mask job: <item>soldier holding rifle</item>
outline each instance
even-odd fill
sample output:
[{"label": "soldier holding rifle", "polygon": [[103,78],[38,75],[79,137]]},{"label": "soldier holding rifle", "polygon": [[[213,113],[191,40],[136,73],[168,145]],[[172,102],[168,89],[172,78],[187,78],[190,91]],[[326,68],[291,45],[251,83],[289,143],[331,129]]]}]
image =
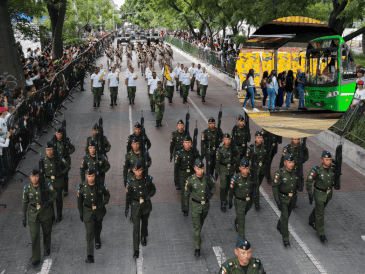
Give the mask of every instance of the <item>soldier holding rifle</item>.
[{"label": "soldier holding rifle", "polygon": [[272,183],[271,172],[271,167],[272,161],[275,155],[277,154],[278,150],[278,144],[282,144],[282,137],[274,134],[264,129],[262,129],[261,134],[262,132],[265,147],[267,152],[266,163],[267,174],[266,175],[268,182],[268,183]]},{"label": "soldier holding rifle", "polygon": [[[245,112],[245,117],[241,115],[239,115],[238,120],[238,126],[236,125],[233,127],[232,132],[232,137],[236,138],[236,142],[237,148],[239,152],[239,159],[242,159],[242,157],[246,156],[247,149],[247,145],[251,140],[251,135],[249,125],[248,115]],[[239,172],[237,168],[237,173]]]},{"label": "soldier holding rifle", "polygon": [[[171,133],[170,150],[170,162],[177,157],[178,153],[182,148],[183,150],[183,142],[185,135],[185,127],[184,123],[182,119],[180,119],[177,124],[177,130]],[[174,177],[174,182],[176,189],[176,190],[180,190],[179,180],[178,177]],[[174,163],[174,175],[178,173],[176,165]]]}]

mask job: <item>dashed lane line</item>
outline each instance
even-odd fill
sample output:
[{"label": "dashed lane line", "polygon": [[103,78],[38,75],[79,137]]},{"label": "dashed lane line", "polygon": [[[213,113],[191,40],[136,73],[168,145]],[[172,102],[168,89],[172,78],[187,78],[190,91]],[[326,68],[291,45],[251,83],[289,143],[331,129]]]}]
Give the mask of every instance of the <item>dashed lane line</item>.
[{"label": "dashed lane line", "polygon": [[213,250],[217,259],[219,266],[221,266],[226,260],[225,254],[224,253],[221,247],[220,246],[216,246],[212,248],[214,249]]},{"label": "dashed lane line", "polygon": [[50,259],[46,259],[43,264],[42,267],[41,271],[36,274],[48,274],[50,271],[52,264],[52,260]]},{"label": "dashed lane line", "polygon": [[129,105],[129,114],[130,128],[130,133],[132,136],[133,132],[133,127],[132,122],[133,124],[132,119],[132,112],[131,105]]}]

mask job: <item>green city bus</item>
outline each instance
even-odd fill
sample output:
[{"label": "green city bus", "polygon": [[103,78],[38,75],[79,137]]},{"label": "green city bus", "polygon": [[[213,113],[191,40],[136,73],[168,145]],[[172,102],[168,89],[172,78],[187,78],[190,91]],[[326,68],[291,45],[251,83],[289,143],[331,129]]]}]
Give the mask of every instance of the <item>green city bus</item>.
[{"label": "green city bus", "polygon": [[345,112],[348,108],[353,98],[356,87],[356,70],[353,56],[348,46],[341,36],[328,36],[315,39],[309,42],[306,51],[306,61],[305,72],[306,78],[304,92],[305,106],[308,108],[317,108]]}]

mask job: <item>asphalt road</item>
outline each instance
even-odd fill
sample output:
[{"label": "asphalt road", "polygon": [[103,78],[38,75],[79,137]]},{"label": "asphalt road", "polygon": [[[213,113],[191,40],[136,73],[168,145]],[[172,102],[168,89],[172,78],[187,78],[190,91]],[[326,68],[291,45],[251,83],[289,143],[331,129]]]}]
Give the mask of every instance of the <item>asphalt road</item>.
[{"label": "asphalt road", "polygon": [[[110,107],[109,91],[105,90],[100,108],[93,109],[89,76],[86,81],[86,91],[73,93],[74,101],[66,103],[67,132],[77,150],[72,156],[72,167],[70,174],[69,196],[64,199],[64,217],[61,223],[53,224],[51,255],[47,257],[42,256],[42,263],[36,268],[31,267],[31,250],[29,228],[22,227],[21,214],[22,186],[29,184],[29,179],[17,174],[14,179],[23,178],[23,183],[17,181],[10,184],[0,197],[0,201],[8,205],[7,209],[0,208],[0,274],[17,273],[149,273],[218,273],[220,261],[234,257],[235,240],[237,235],[233,224],[235,216],[234,208],[225,213],[220,211],[219,192],[219,179],[209,213],[202,231],[203,240],[200,258],[194,258],[194,251],[191,215],[184,217],[180,210],[180,192],[175,190],[173,182],[173,165],[169,161],[169,142],[171,132],[175,130],[177,121],[184,118],[189,105],[191,116],[191,131],[197,122],[199,134],[207,127],[207,119],[211,116],[217,118],[221,103],[223,107],[222,132],[230,132],[238,115],[243,112],[235,90],[212,76],[209,81],[206,103],[202,103],[196,92],[190,92],[188,104],[183,104],[179,94],[175,92],[172,105],[167,103],[161,129],[155,129],[155,115],[150,112],[146,83],[137,69],[139,75],[135,105],[129,107],[124,82],[126,64],[124,59],[118,98],[118,107]],[[308,224],[308,217],[314,205],[310,205],[305,191],[298,196],[298,207],[290,217],[291,233],[290,237],[291,247],[284,248],[281,236],[276,229],[278,212],[273,199],[271,186],[264,180],[260,191],[262,208],[258,213],[254,208],[246,215],[246,236],[253,248],[253,257],[262,260],[267,273],[364,273],[365,264],[364,259],[365,243],[361,236],[365,235],[364,175],[343,164],[342,189],[334,193],[333,198],[326,208],[325,227],[328,242],[322,245],[315,232]],[[111,167],[106,176],[106,184],[111,194],[101,236],[102,248],[95,251],[95,265],[84,264],[86,256],[86,231],[79,219],[76,200],[80,174],[79,168],[84,152],[86,138],[91,135],[91,127],[99,120],[100,110],[104,120],[104,132],[113,147],[108,154]],[[158,191],[152,199],[153,207],[149,221],[148,246],[141,248],[140,260],[133,259],[132,234],[133,224],[124,216],[125,194],[122,173],[127,138],[135,122],[140,121],[142,110],[145,118],[146,131],[152,143],[150,153],[152,160],[150,171]],[[303,165],[306,176],[312,167],[319,164],[322,149],[308,139],[309,161]],[[28,174],[30,170],[38,165],[39,155],[30,151],[19,167]],[[274,159],[271,170],[272,174],[278,169],[282,148],[291,141],[283,137],[283,143],[279,147],[279,154]],[[43,147],[31,146],[44,154],[44,146],[54,133],[51,129],[39,141]],[[175,53],[174,67],[177,61],[188,65],[188,61]],[[251,121],[251,135],[260,128]],[[97,63],[107,65],[104,56]],[[161,77],[161,71],[157,68],[158,76]]]}]

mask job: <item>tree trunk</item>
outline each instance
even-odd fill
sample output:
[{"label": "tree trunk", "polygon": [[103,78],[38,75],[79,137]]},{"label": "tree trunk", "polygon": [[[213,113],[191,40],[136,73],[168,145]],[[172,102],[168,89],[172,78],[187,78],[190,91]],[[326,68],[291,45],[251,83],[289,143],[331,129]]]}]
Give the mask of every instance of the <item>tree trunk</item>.
[{"label": "tree trunk", "polygon": [[[50,17],[52,32],[52,41],[53,59],[58,59],[62,57],[63,53],[63,46],[62,33],[64,21],[66,10],[66,4],[67,0],[57,0],[52,4],[48,4],[47,7]],[[62,6],[58,9],[56,9],[54,5],[58,4],[62,2]]]},{"label": "tree trunk", "polygon": [[200,41],[201,39],[201,37],[205,27],[205,25],[202,21],[202,24],[199,30],[199,37],[198,35]]},{"label": "tree trunk", "polygon": [[362,36],[362,50],[365,55],[365,33],[363,33]]},{"label": "tree trunk", "polygon": [[223,38],[225,38],[226,34],[226,27],[223,27]]},{"label": "tree trunk", "polygon": [[333,0],[333,9],[330,15],[329,20],[329,24],[327,24],[339,34],[337,35],[342,35],[343,32],[345,28],[345,24],[347,21],[349,19],[345,17],[341,18],[337,18],[338,15],[346,8],[348,1],[343,1],[340,3],[338,3],[338,0]]},{"label": "tree trunk", "polygon": [[[2,38],[0,41],[0,71],[2,74],[0,77],[1,85],[5,79],[9,82],[5,88],[8,92],[13,92],[17,87],[21,86],[26,93],[25,84],[24,72],[20,61],[20,57],[18,53],[13,30],[7,6],[7,0],[3,1],[0,1],[0,31]],[[26,49],[23,49],[25,53]]]}]

